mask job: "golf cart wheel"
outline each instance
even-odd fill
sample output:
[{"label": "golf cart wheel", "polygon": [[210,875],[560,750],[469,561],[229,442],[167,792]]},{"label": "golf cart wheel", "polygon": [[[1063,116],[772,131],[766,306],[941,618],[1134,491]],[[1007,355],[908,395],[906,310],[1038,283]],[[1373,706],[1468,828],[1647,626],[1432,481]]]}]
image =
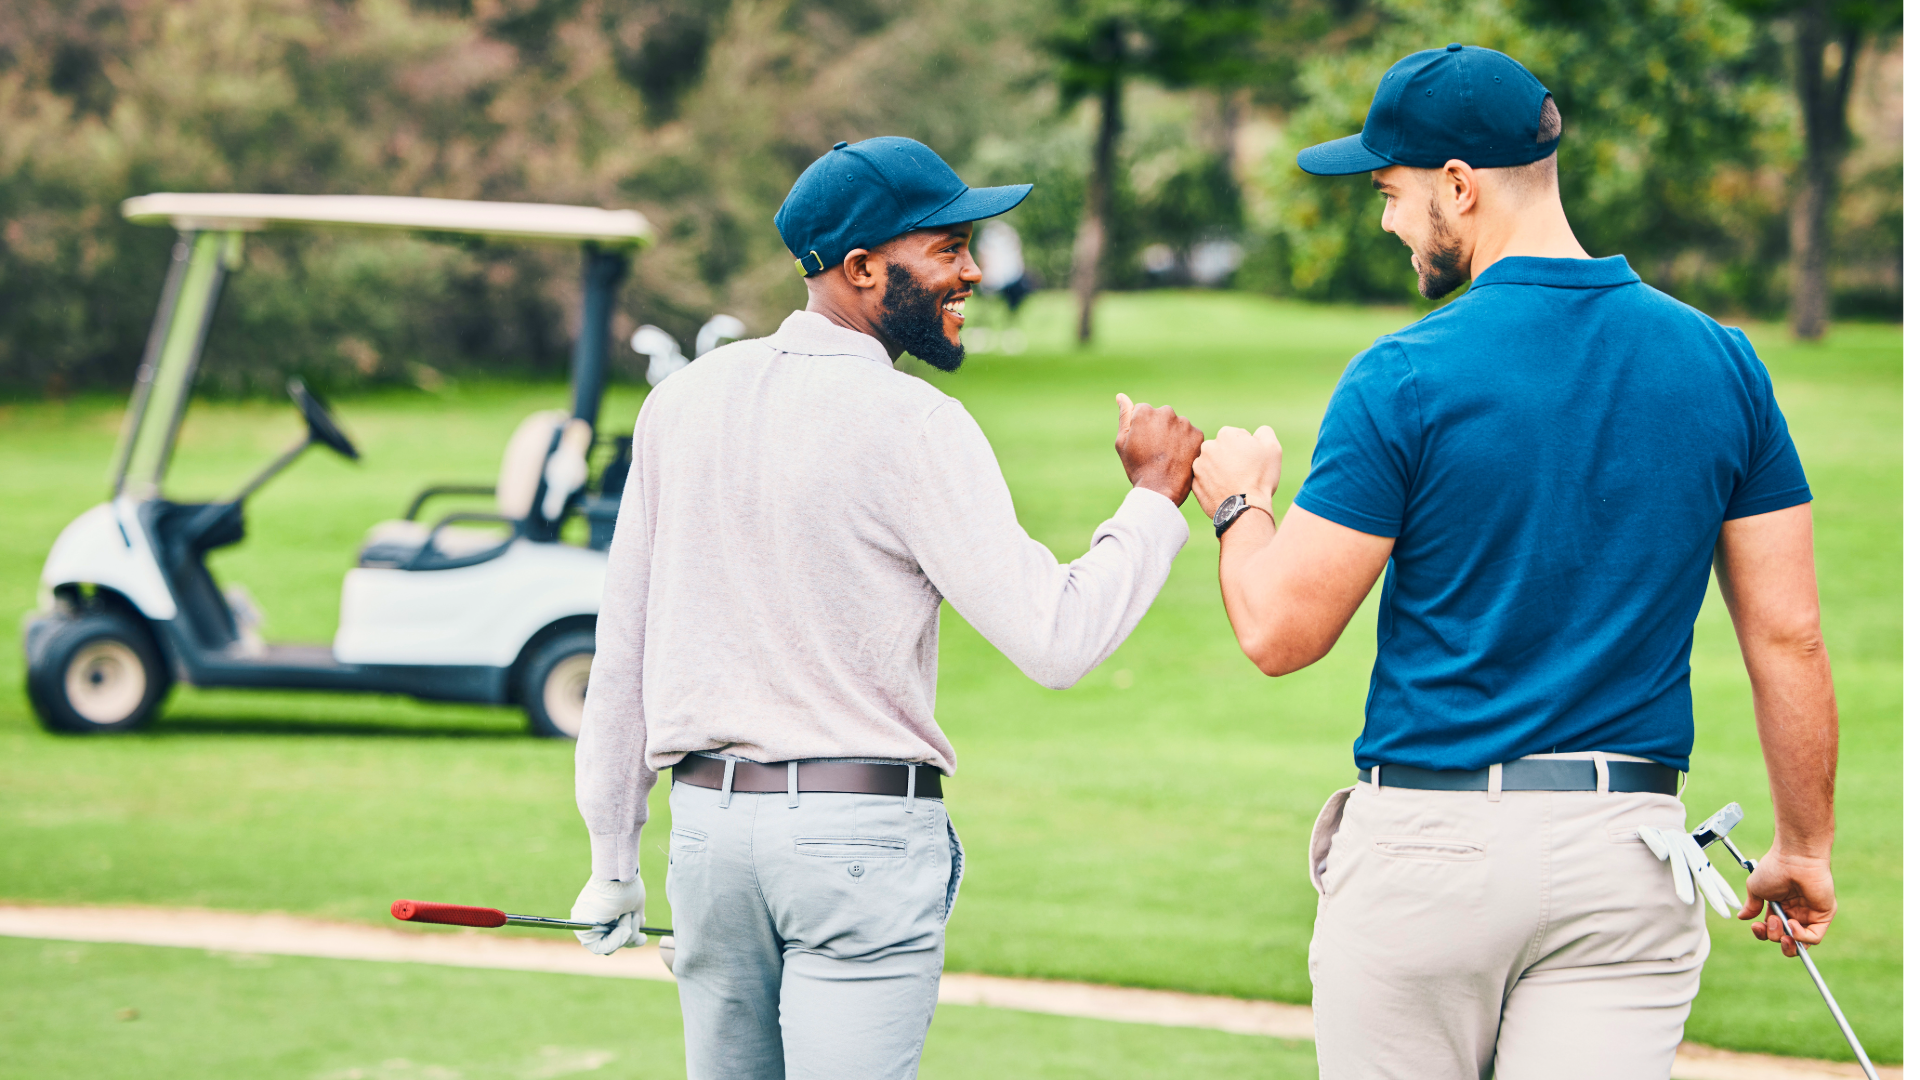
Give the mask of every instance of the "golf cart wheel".
[{"label": "golf cart wheel", "polygon": [[50,632],[29,664],[28,694],[41,723],[50,731],[73,733],[130,731],[147,723],[170,688],[171,678],[146,628],[119,613],[95,612],[64,620]]},{"label": "golf cart wheel", "polygon": [[592,631],[576,630],[560,634],[541,645],[528,661],[520,690],[520,699],[528,715],[532,732],[540,737],[577,739],[580,733],[589,675],[595,650],[595,635]]}]

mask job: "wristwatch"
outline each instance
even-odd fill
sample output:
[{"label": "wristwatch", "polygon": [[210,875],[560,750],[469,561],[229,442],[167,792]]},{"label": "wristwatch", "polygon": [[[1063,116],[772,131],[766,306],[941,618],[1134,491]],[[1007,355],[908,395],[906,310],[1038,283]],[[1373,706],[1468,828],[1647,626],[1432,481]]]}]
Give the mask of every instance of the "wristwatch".
[{"label": "wristwatch", "polygon": [[1224,533],[1250,506],[1244,494],[1235,494],[1224,499],[1217,508],[1212,519],[1217,539],[1221,537]]}]

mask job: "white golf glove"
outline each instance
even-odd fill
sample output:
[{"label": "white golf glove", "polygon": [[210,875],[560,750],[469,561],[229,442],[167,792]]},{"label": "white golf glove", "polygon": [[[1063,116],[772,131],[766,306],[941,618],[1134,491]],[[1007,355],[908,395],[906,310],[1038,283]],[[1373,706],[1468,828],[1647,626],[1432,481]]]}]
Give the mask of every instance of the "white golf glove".
[{"label": "white golf glove", "polygon": [[1676,829],[1662,829],[1643,825],[1637,830],[1643,841],[1656,856],[1670,865],[1676,893],[1684,903],[1691,905],[1694,901],[1697,883],[1699,893],[1722,918],[1731,918],[1733,909],[1740,906],[1740,900],[1700,847],[1687,832]]},{"label": "white golf glove", "polygon": [[542,505],[542,515],[550,521],[558,521],[570,496],[584,485],[589,475],[587,457],[592,445],[592,428],[586,421],[575,418],[564,427],[558,446],[548,460],[543,475],[548,489]]},{"label": "white golf glove", "polygon": [[589,951],[599,955],[609,955],[622,948],[637,947],[645,943],[645,935],[638,931],[644,920],[645,888],[637,875],[633,880],[624,882],[590,879],[571,908],[570,920],[614,925],[609,929],[575,931],[576,936]]}]

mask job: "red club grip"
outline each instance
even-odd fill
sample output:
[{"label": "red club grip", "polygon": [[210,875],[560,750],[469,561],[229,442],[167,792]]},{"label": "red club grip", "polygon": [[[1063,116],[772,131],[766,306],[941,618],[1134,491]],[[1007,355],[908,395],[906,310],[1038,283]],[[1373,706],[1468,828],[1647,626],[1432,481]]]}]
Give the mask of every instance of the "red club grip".
[{"label": "red club grip", "polygon": [[391,913],[397,920],[442,924],[490,928],[506,925],[506,914],[499,909],[409,900],[396,900],[391,907]]}]

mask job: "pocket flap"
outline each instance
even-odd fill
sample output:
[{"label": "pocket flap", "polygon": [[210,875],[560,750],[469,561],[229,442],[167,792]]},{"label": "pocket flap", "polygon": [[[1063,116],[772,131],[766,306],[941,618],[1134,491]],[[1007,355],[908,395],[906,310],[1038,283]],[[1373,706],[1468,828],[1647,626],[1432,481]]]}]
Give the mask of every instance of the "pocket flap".
[{"label": "pocket flap", "polygon": [[1374,838],[1373,847],[1375,851],[1388,857],[1432,861],[1463,862],[1483,859],[1487,853],[1485,844],[1460,838],[1416,835],[1412,836],[1378,836]]},{"label": "pocket flap", "polygon": [[799,837],[794,840],[796,854],[830,858],[905,858],[908,844],[904,839],[859,837]]}]

